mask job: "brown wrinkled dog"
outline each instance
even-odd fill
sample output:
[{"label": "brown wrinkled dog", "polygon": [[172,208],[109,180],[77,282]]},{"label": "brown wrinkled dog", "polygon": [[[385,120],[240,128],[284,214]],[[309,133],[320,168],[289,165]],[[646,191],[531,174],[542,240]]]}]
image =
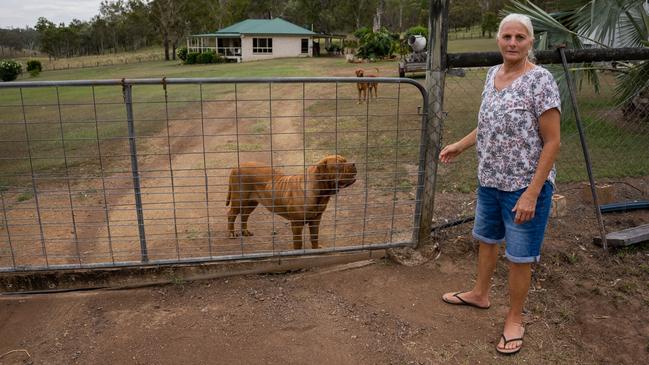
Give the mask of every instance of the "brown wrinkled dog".
[{"label": "brown wrinkled dog", "polygon": [[[290,221],[293,235],[293,243],[294,249],[302,249],[302,231],[305,224],[309,225],[311,244],[313,249],[318,248],[318,237],[320,220],[331,196],[337,193],[339,189],[352,185],[356,180],[356,166],[352,163],[348,163],[344,157],[337,155],[329,155],[320,160],[317,164],[307,168],[306,174],[296,175],[284,175],[280,170],[275,169],[252,162],[242,163],[240,168],[232,168],[229,179],[229,189],[226,204],[231,206],[228,212],[228,229],[230,238],[254,235],[247,228],[247,222],[250,215],[260,203],[270,211],[276,213]],[[241,215],[241,232],[235,232],[234,224],[238,215]]]},{"label": "brown wrinkled dog", "polygon": [[[372,90],[374,90],[374,95],[375,99],[378,99],[378,83],[374,82],[357,82],[358,96],[358,105],[362,101],[371,99],[372,95]],[[379,69],[375,68],[376,70],[376,74],[371,74],[367,73],[362,69],[356,69],[355,73],[357,77],[379,77]],[[369,93],[369,99],[368,98],[368,91]]]}]

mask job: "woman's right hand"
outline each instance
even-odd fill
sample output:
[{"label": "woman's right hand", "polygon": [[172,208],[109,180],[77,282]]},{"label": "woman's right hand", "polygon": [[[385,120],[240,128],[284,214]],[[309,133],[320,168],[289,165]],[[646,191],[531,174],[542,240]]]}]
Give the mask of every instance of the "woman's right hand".
[{"label": "woman's right hand", "polygon": [[444,147],[440,153],[439,158],[440,161],[444,163],[448,163],[452,161],[455,157],[462,153],[463,151],[459,143],[457,142],[452,144],[451,144]]}]

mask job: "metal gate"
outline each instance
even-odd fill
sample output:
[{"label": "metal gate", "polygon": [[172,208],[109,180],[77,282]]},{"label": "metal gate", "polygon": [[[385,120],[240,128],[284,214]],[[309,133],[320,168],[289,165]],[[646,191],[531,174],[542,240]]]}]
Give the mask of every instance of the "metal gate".
[{"label": "metal gate", "polygon": [[[194,78],[0,83],[0,271],[14,271],[105,267],[232,260],[399,247],[417,242],[421,205],[427,93],[420,84],[410,79],[375,78],[371,84],[355,78],[266,78],[250,79]],[[234,216],[234,229],[228,229],[228,213],[238,200],[260,205],[249,214],[247,231],[242,225],[241,214]],[[278,202],[293,206],[302,205],[303,222],[281,216]],[[331,171],[317,164],[327,156],[341,156]],[[308,203],[308,194],[318,194],[317,204]],[[265,175],[287,176],[279,183]],[[249,162],[255,162],[254,172],[249,174]],[[244,179],[248,175],[257,175],[253,182]],[[354,178],[343,182],[345,173]],[[317,238],[318,249],[310,244]],[[367,87],[377,92],[363,93]]]}]

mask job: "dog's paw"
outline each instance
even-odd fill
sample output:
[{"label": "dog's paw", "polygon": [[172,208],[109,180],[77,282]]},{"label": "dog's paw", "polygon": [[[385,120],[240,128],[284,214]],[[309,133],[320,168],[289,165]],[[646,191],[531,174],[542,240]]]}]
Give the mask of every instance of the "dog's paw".
[{"label": "dog's paw", "polygon": [[255,235],[251,232],[247,230],[244,230],[240,233],[244,236],[252,236]]}]

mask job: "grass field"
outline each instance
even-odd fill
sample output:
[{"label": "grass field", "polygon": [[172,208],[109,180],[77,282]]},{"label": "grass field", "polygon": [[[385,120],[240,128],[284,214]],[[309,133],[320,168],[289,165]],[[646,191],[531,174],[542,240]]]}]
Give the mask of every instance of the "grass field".
[{"label": "grass field", "polygon": [[477,39],[461,39],[457,40],[449,41],[448,46],[448,53],[475,52],[479,52],[498,51],[497,45],[495,39],[475,38]]},{"label": "grass field", "polygon": [[[62,140],[68,141],[65,150],[82,151],[85,145],[96,144],[96,138],[127,137],[124,124],[121,89],[114,87],[60,88],[22,89],[26,118],[39,124],[30,125],[31,150],[46,156],[62,151]],[[19,80],[26,81],[118,79],[131,78],[310,76],[352,76],[356,67],[380,67],[381,76],[397,76],[397,62],[380,62],[373,64],[350,64],[339,58],[294,58],[233,64],[183,66],[177,63],[162,61],[43,72],[37,79],[23,75]],[[613,102],[614,77],[604,74],[602,92],[595,95],[587,85],[580,96],[581,107],[596,174],[601,177],[643,176],[649,173],[649,162],[647,158],[646,129],[626,124]],[[469,70],[465,78],[448,77],[445,99],[445,110],[449,113],[445,126],[444,143],[456,140],[474,128],[484,78],[485,70]],[[20,110],[21,96],[16,89],[1,89],[0,104],[3,110],[0,120],[3,124],[0,137],[3,141],[0,151],[4,157],[27,152],[24,144],[10,142],[24,139],[25,131]],[[584,163],[574,122],[569,115],[562,125],[563,137],[562,151],[558,163],[560,181],[578,181],[586,179]],[[165,119],[159,104],[164,102],[163,89],[157,87],[138,87],[134,93],[134,99],[137,103],[138,132],[146,135],[158,133],[162,125],[151,121]],[[467,153],[460,161],[440,169],[442,189],[469,191],[475,187],[475,153]],[[203,91],[215,97],[228,94],[228,88],[208,87],[202,91],[195,86],[173,86],[171,110],[172,115],[195,111]],[[402,135],[378,136],[384,146],[402,146],[396,150],[388,147],[383,151],[391,161],[407,150],[410,157],[416,155],[418,136],[410,135],[406,138]],[[495,50],[494,42],[483,39],[469,39],[449,42],[449,52],[482,50]],[[370,115],[382,115],[369,123],[391,123],[389,104],[371,104]],[[4,160],[2,166],[5,176],[30,170],[27,162],[17,163]],[[404,110],[412,111],[419,102],[416,93],[404,93],[401,100]],[[332,108],[331,101],[316,101],[309,104],[308,110],[315,115]],[[36,162],[36,169],[60,169],[64,163],[62,159]],[[337,118],[338,127],[364,123],[362,116]],[[344,97],[350,99],[355,97],[353,85],[344,85]],[[74,122],[95,119],[105,120],[98,129],[93,125]],[[312,124],[316,131],[337,124],[325,123],[322,117],[323,122]],[[355,106],[351,105],[342,106],[338,112],[345,116]],[[315,140],[313,144],[321,147],[331,145],[331,141]],[[394,97],[395,91],[381,93],[383,97]],[[363,141],[368,135],[359,134],[357,143]],[[346,135],[347,143],[355,144],[352,136]],[[83,158],[77,158],[76,164],[83,165]],[[411,133],[419,133],[417,127],[411,127]],[[97,106],[97,110],[92,109],[93,99]],[[392,90],[386,86],[381,90]]]},{"label": "grass field", "polygon": [[46,71],[104,66],[137,63],[155,61],[164,59],[163,50],[159,47],[152,47],[130,52],[123,52],[111,54],[82,56],[69,58],[62,58],[56,59],[43,56],[28,56],[15,58],[25,65],[30,60],[39,60]]}]

